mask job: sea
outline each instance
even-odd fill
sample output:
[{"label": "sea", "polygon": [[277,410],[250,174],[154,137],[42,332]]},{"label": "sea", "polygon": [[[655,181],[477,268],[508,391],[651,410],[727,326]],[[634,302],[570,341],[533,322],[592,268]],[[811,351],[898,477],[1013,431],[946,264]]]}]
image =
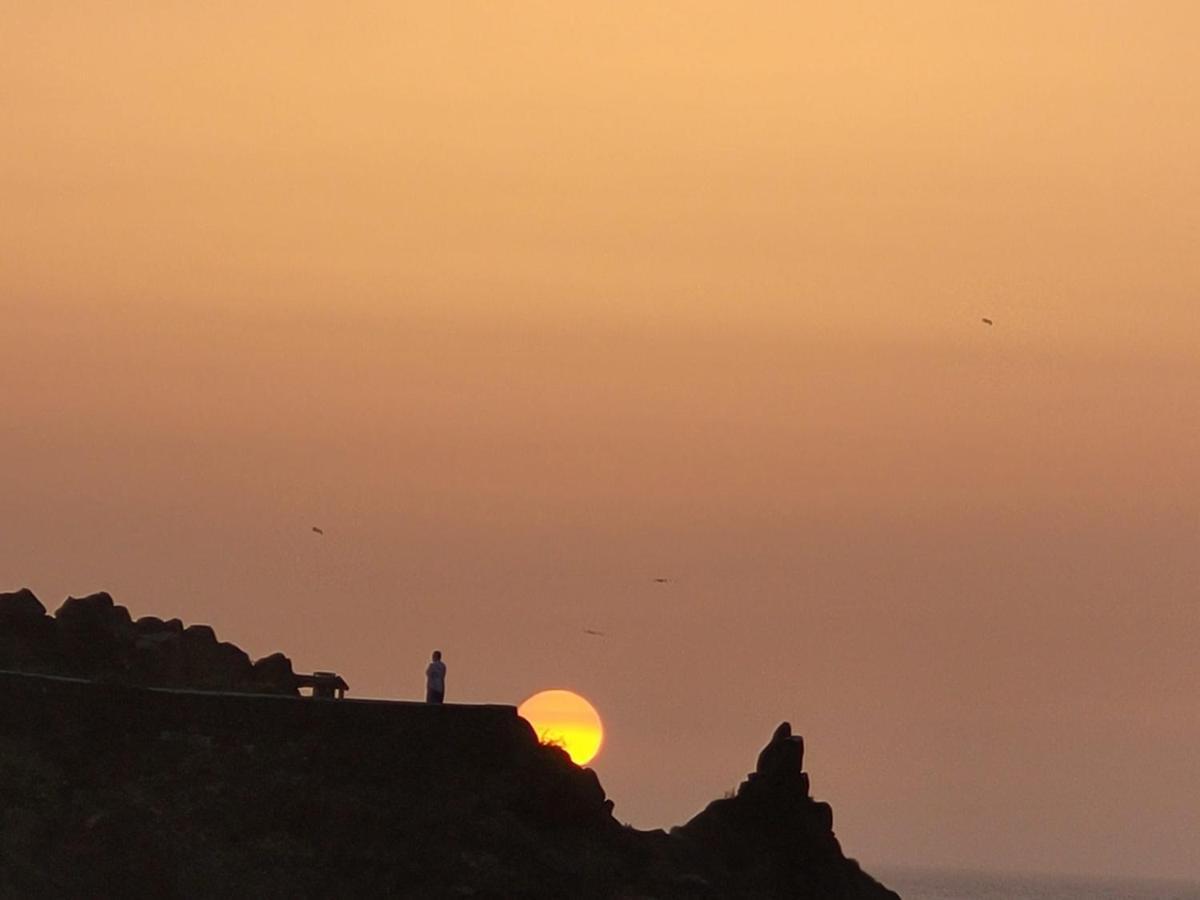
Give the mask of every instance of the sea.
[{"label": "sea", "polygon": [[1200,900],[1200,884],[1175,881],[1120,879],[1099,879],[1076,877],[978,873],[919,870],[882,869],[878,871],[868,870],[881,882],[898,893],[905,900]]}]

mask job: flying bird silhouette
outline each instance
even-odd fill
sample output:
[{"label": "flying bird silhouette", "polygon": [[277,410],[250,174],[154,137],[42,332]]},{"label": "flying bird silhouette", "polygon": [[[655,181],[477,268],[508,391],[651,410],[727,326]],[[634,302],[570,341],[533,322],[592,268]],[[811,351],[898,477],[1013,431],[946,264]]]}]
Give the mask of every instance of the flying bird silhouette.
[{"label": "flying bird silhouette", "polygon": [[601,637],[605,636],[605,633],[600,631],[583,628],[584,633],[593,636],[597,636]]},{"label": "flying bird silhouette", "polygon": [[670,583],[671,579],[663,577],[657,577],[653,579],[653,583],[662,584]]},{"label": "flying bird silhouette", "polygon": [[313,526],[311,530],[315,533],[319,535],[324,535],[324,531],[319,527]]},{"label": "flying bird silhouette", "polygon": [[985,317],[981,319],[983,323],[989,325],[994,325],[994,323],[992,319]]}]

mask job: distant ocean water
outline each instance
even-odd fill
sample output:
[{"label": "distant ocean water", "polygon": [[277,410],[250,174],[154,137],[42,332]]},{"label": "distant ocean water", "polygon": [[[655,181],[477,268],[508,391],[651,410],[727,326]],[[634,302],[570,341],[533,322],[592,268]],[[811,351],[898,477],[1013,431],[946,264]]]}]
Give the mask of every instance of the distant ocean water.
[{"label": "distant ocean water", "polygon": [[1066,877],[911,870],[867,869],[884,884],[901,895],[904,900],[1200,900],[1200,885],[1185,882],[1120,879],[1090,879]]}]

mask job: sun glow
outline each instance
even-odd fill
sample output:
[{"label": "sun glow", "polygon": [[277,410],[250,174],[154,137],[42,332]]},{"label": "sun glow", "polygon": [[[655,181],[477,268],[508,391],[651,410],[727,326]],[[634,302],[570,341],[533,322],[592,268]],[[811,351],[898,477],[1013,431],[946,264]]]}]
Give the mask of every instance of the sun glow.
[{"label": "sun glow", "polygon": [[567,690],[555,689],[540,692],[525,700],[518,709],[519,715],[529,721],[541,742],[561,746],[576,765],[583,765],[595,758],[601,747],[604,738],[602,722],[595,708],[584,697]]}]

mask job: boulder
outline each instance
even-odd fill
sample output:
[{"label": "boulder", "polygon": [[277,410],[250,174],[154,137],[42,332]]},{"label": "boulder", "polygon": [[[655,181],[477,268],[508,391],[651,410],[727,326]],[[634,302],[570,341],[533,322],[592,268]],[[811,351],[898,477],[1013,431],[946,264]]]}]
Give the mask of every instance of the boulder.
[{"label": "boulder", "polygon": [[79,598],[69,597],[55,613],[55,618],[60,628],[75,631],[86,631],[106,629],[115,606],[112,597],[105,591]]},{"label": "boulder", "polygon": [[45,608],[31,590],[24,589],[10,593],[0,593],[0,669],[42,672],[58,670],[58,651],[54,628],[54,620],[47,616]]},{"label": "boulder", "polygon": [[195,645],[210,644],[216,644],[217,640],[214,629],[210,625],[197,624],[186,627],[182,632],[184,640]]},{"label": "boulder", "polygon": [[113,625],[120,625],[120,618],[115,612],[114,604],[110,595],[103,592],[80,598],[69,597],[55,613],[56,633],[66,673],[88,678],[117,677],[125,668],[125,661]]},{"label": "boulder", "polygon": [[121,644],[128,646],[136,639],[137,633],[131,616],[127,608],[116,604],[109,613],[108,628]]},{"label": "boulder", "polygon": [[785,789],[803,787],[803,795],[807,795],[808,786],[803,771],[804,742],[801,736],[792,734],[790,723],[785,721],[778,726],[769,742],[759,754],[754,774],[750,776],[748,783],[765,782],[774,788]]},{"label": "boulder", "polygon": [[15,592],[0,593],[0,626],[11,628],[23,627],[46,618],[46,609],[31,590],[23,588]]},{"label": "boulder", "polygon": [[237,687],[242,685],[251,680],[253,672],[253,666],[247,653],[231,642],[220,642],[218,647],[230,686]]},{"label": "boulder", "polygon": [[291,694],[298,694],[295,682],[295,674],[291,660],[280,651],[259,659],[253,663],[250,680],[255,690],[266,693]]},{"label": "boulder", "polygon": [[222,690],[230,690],[244,687],[251,677],[252,669],[249,658],[241,649],[227,642],[218,642],[214,630],[209,625],[193,625],[184,629],[180,640],[188,686]]}]

